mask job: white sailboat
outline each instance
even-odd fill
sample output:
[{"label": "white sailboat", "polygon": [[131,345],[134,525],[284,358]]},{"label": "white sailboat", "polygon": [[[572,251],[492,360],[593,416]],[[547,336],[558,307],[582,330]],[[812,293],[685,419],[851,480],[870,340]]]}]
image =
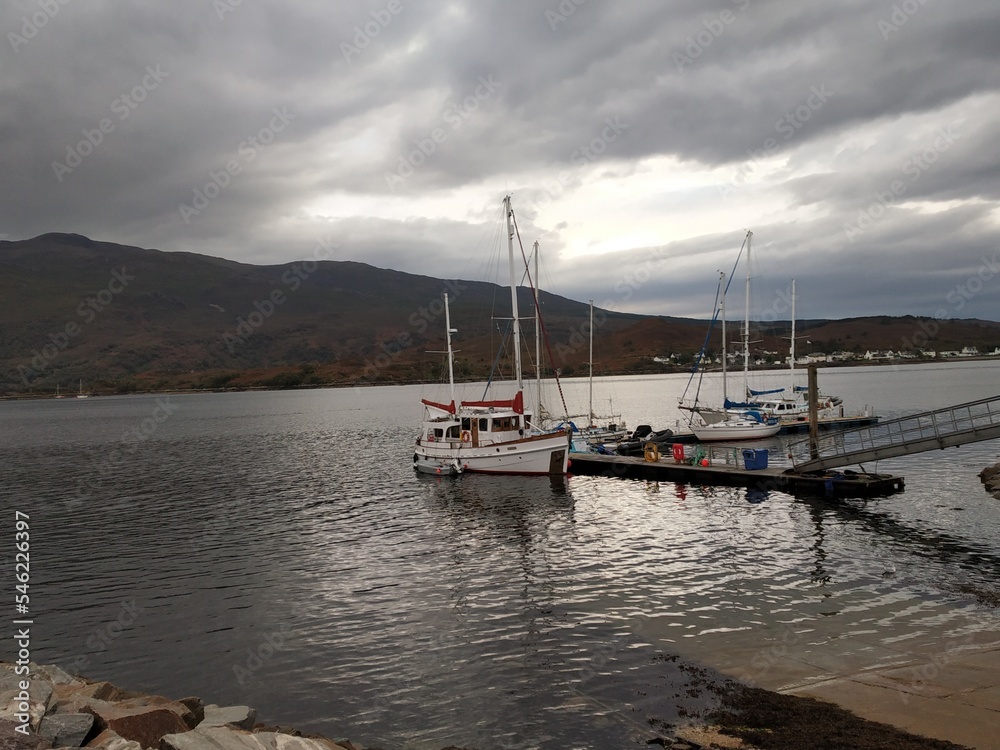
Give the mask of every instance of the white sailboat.
[{"label": "white sailboat", "polygon": [[[795,279],[791,280],[791,324],[789,354],[790,387],[755,391],[748,388],[746,406],[759,409],[764,413],[779,419],[783,425],[808,421],[809,409],[808,388],[795,384],[796,342],[796,290]],[[817,401],[818,419],[831,419],[844,416],[841,397],[829,396],[819,393]]]},{"label": "white sailboat", "polygon": [[593,387],[594,374],[593,345],[594,321],[594,305],[593,300],[589,300],[589,318],[590,330],[589,334],[588,385],[588,409],[586,426],[574,429],[572,443],[574,452],[591,452],[598,446],[612,443],[616,444],[624,440],[627,430],[624,420],[618,415],[599,418],[608,422],[603,425],[598,425],[598,418],[594,410]]},{"label": "white sailboat", "polygon": [[[775,435],[782,429],[779,420],[768,416],[753,408],[747,408],[729,401],[727,385],[727,362],[725,300],[725,274],[721,273],[720,287],[722,291],[721,302],[723,409],[710,411],[694,408],[690,428],[699,441],[738,441],[770,437]],[[747,267],[745,287],[746,297],[743,332],[744,389],[748,378],[749,368],[749,315],[750,271],[749,260],[752,232],[748,231],[746,240],[747,254]],[[698,414],[701,419],[700,423],[694,420],[694,414]]]},{"label": "white sailboat", "polygon": [[513,245],[514,229],[510,196],[505,196],[504,203],[510,273],[513,342],[516,379],[516,390],[513,398],[502,400],[464,401],[456,403],[454,389],[452,335],[447,295],[445,300],[449,373],[450,402],[445,404],[423,399],[425,413],[420,435],[417,440],[412,462],[416,470],[429,473],[442,466],[461,467],[461,471],[503,474],[567,474],[571,434],[567,431],[537,434],[533,432],[533,414],[524,404],[520,333]]},{"label": "white sailboat", "polygon": [[82,378],[80,381],[78,395],[77,393],[76,398],[81,399],[85,399],[89,397],[89,394],[84,393],[82,385]]}]

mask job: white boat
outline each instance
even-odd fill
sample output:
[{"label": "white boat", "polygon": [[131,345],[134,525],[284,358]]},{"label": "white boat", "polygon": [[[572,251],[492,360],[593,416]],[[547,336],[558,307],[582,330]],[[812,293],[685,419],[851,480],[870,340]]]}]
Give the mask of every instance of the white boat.
[{"label": "white boat", "polygon": [[508,195],[504,200],[505,221],[508,237],[516,390],[511,399],[456,402],[454,391],[454,361],[451,337],[455,330],[451,328],[448,296],[444,295],[450,392],[451,401],[446,404],[422,399],[425,413],[420,435],[417,440],[413,457],[414,466],[421,471],[424,465],[443,462],[456,462],[470,473],[525,474],[567,474],[571,433],[564,431],[536,434],[533,429],[533,412],[525,407],[521,363],[520,334],[513,246],[514,227],[510,199]]},{"label": "white boat", "polygon": [[[767,415],[778,418],[783,425],[800,423],[808,421],[809,415],[808,387],[795,385],[795,363],[796,357],[795,344],[796,304],[795,279],[791,283],[791,323],[789,357],[789,373],[791,382],[788,388],[780,388],[765,390],[754,390],[747,387],[747,400],[736,407],[757,409]],[[845,416],[841,398],[818,393],[817,412],[819,420],[833,419]]]},{"label": "white boat", "polygon": [[714,441],[741,441],[771,437],[777,434],[781,428],[780,421],[773,418],[768,418],[755,411],[748,411],[740,415],[734,415],[727,419],[713,423],[691,424],[691,429],[699,441],[705,442]]},{"label": "white boat", "polygon": [[[735,404],[728,399],[727,384],[727,359],[725,302],[726,276],[723,271],[720,275],[720,310],[721,314],[723,407],[714,409],[699,408],[697,404],[685,408],[693,413],[689,427],[699,441],[736,441],[765,438],[776,435],[781,429],[781,421],[745,404]],[[744,388],[748,379],[749,363],[749,302],[750,280],[749,257],[752,232],[748,231],[746,238],[747,261],[746,286],[746,297],[743,332]]]},{"label": "white boat", "polygon": [[[593,349],[594,313],[593,300],[589,300],[590,327],[589,340],[589,354],[588,403],[587,424],[580,428],[568,418],[565,422],[558,426],[570,429],[572,433],[571,447],[573,452],[594,452],[601,446],[608,444],[617,444],[624,440],[628,432],[626,425],[620,415],[598,417],[594,412],[593,395]],[[605,420],[605,424],[599,426],[598,419]]]},{"label": "white boat", "polygon": [[90,395],[83,392],[82,383],[82,378],[80,381],[79,390],[78,395],[77,393],[76,398],[81,399],[86,399]]}]

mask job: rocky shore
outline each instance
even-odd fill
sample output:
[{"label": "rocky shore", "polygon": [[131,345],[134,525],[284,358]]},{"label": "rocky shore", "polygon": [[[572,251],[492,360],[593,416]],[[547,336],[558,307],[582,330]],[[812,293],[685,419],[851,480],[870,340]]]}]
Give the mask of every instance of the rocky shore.
[{"label": "rocky shore", "polygon": [[1000,499],[1000,462],[985,468],[980,472],[979,476],[987,492],[993,495],[994,498]]},{"label": "rocky shore", "polygon": [[[256,711],[250,707],[206,705],[197,697],[173,699],[127,691],[110,683],[71,675],[55,666],[0,664],[0,750],[49,750],[53,748],[91,748],[95,750],[365,750],[357,743],[256,723]],[[702,721],[682,728],[664,725],[665,734],[653,734],[645,744],[681,750],[705,750],[709,748],[764,750],[963,750],[959,745],[912,735],[883,724],[867,721],[829,703],[752,688],[728,680],[712,687],[722,697],[717,709]]]}]

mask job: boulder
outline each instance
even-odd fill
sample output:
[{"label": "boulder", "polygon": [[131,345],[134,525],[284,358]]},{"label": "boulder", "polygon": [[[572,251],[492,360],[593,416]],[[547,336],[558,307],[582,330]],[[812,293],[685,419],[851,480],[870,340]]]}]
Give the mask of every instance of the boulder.
[{"label": "boulder", "polygon": [[276,732],[250,732],[228,726],[220,726],[208,727],[200,726],[194,730],[183,734],[165,736],[162,740],[159,750],[347,750],[344,746],[322,737],[304,737]]},{"label": "boulder", "polygon": [[991,479],[1000,478],[1000,463],[998,463],[983,469],[978,475],[983,483],[988,483]]},{"label": "boulder", "polygon": [[0,719],[12,721],[17,721],[16,714],[21,713],[21,706],[17,698],[20,693],[20,682],[27,679],[29,683],[28,692],[29,697],[28,706],[29,721],[32,729],[37,730],[42,717],[46,712],[53,690],[52,684],[47,679],[33,672],[27,676],[20,676],[12,673],[4,679],[3,686],[0,690]]},{"label": "boulder", "polygon": [[324,737],[317,735],[304,736],[287,734],[282,732],[255,732],[254,735],[261,744],[262,750],[347,750],[344,746]]},{"label": "boulder", "polygon": [[117,701],[114,705],[125,709],[154,707],[168,709],[177,714],[188,729],[192,729],[200,723],[204,716],[204,711],[199,699],[184,699],[192,705],[184,702],[171,700],[161,696],[151,696],[147,695]]},{"label": "boulder", "polygon": [[17,723],[13,721],[0,720],[0,750],[49,750],[52,746],[46,739],[32,732],[26,735],[16,731]]},{"label": "boulder", "polygon": [[230,727],[199,727],[186,733],[166,735],[161,740],[159,750],[262,750],[261,743],[256,740],[256,735],[246,731],[234,729]]},{"label": "boulder", "polygon": [[57,666],[53,665],[33,665],[33,673],[44,677],[49,683],[56,685],[61,684],[76,685],[82,685],[86,683],[83,680],[68,674]]},{"label": "boulder", "polygon": [[[90,697],[98,700],[112,702],[122,700],[132,695],[124,690],[108,682],[102,681],[77,686],[73,692],[78,695]],[[71,689],[75,686],[70,685],[65,687]],[[60,693],[68,691],[64,690],[57,691]]]},{"label": "boulder", "polygon": [[201,723],[205,717],[205,707],[200,697],[191,696],[179,699],[176,702],[186,707],[190,712],[193,722],[189,727],[193,728]]},{"label": "boulder", "polygon": [[228,726],[249,730],[253,728],[256,717],[256,711],[246,706],[235,706],[223,707],[213,704],[204,707],[204,718],[199,726],[203,727]]},{"label": "boulder", "polygon": [[112,730],[106,729],[88,742],[86,747],[98,750],[142,750],[141,745],[137,742],[124,739]]},{"label": "boulder", "polygon": [[96,725],[99,730],[111,729],[122,738],[137,742],[143,748],[157,748],[163,735],[185,732],[190,729],[177,711],[162,705],[144,705],[132,706],[115,703],[102,706],[88,705],[83,710],[94,715]]},{"label": "boulder", "polygon": [[105,708],[109,709],[115,705],[114,703],[94,698],[75,692],[70,693],[64,697],[60,697],[63,692],[58,685],[49,704],[46,715],[70,713],[88,713],[93,714],[98,710]]},{"label": "boulder", "polygon": [[74,747],[79,747],[83,745],[94,724],[94,715],[85,713],[65,713],[44,716],[41,721],[39,729],[39,734],[50,742],[55,748]]}]

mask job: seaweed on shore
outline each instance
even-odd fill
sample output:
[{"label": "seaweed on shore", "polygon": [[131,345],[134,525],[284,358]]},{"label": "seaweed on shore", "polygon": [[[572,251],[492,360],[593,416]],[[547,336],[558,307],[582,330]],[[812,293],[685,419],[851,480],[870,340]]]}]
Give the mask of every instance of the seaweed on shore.
[{"label": "seaweed on shore", "polygon": [[962,745],[915,735],[888,725],[861,718],[833,704],[810,698],[777,693],[755,687],[735,686],[724,698],[723,707],[706,718],[719,727],[720,733],[738,738],[761,750],[969,750]]}]

